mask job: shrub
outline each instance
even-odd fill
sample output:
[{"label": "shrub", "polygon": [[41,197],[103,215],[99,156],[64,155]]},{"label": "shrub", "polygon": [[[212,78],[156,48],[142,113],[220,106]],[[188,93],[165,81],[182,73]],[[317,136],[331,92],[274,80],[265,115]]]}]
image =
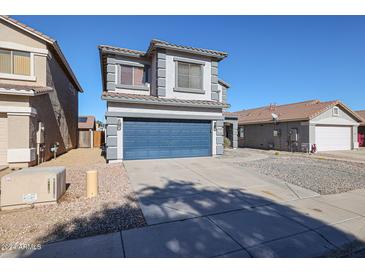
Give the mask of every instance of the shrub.
[{"label": "shrub", "polygon": [[224,140],[224,148],[230,148],[231,146],[231,142],[229,138],[225,137]]}]

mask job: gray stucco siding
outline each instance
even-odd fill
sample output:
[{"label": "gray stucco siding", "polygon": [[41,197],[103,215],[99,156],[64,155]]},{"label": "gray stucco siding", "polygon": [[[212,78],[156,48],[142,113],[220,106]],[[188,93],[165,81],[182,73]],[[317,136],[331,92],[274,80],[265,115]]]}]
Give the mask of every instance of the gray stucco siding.
[{"label": "gray stucco siding", "polygon": [[116,160],[117,158],[117,147],[107,147],[106,152],[106,156],[107,160]]},{"label": "gray stucco siding", "polygon": [[156,80],[157,94],[160,97],[165,97],[166,95],[166,51],[162,49],[159,49],[156,54],[157,54],[156,66],[157,74]]},{"label": "gray stucco siding", "polygon": [[116,136],[117,134],[117,127],[116,125],[112,125],[108,124],[106,128],[106,135],[109,136]]},{"label": "gray stucco siding", "polygon": [[107,136],[107,140],[106,141],[107,147],[116,147],[118,146],[117,141],[117,136]]},{"label": "gray stucco siding", "polygon": [[211,64],[211,99],[217,101],[219,100],[219,96],[218,95],[219,91],[218,84],[218,62],[214,61],[212,61]]},{"label": "gray stucco siding", "polygon": [[[275,125],[271,123],[270,124],[266,124],[244,125],[244,136],[243,141],[239,139],[239,145],[245,147],[268,149],[272,146],[273,149],[286,151],[295,150],[301,150],[302,144],[309,144],[309,124],[304,121],[300,121],[298,122],[287,122],[279,123]],[[289,132],[292,129],[298,129],[298,145],[296,148],[295,144],[290,141]],[[273,136],[274,129],[280,132],[280,136]]]}]

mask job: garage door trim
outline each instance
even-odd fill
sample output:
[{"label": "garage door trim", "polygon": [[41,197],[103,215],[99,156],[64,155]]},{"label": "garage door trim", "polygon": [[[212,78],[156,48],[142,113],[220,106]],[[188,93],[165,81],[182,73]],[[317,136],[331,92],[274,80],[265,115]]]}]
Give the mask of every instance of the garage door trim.
[{"label": "garage door trim", "polygon": [[123,159],[127,160],[150,159],[176,158],[191,157],[204,157],[212,155],[212,135],[211,120],[205,120],[171,119],[163,119],[129,118],[125,118],[123,122]]}]

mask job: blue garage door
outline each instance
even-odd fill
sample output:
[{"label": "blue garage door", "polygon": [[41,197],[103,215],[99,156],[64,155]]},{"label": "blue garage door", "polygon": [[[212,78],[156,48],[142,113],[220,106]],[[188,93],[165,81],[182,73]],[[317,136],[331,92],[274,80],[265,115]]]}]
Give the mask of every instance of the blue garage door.
[{"label": "blue garage door", "polygon": [[125,118],[123,124],[123,147],[124,159],[128,160],[141,159],[151,159],[181,157],[186,157],[211,156],[211,121],[181,120],[159,119],[147,119]]}]

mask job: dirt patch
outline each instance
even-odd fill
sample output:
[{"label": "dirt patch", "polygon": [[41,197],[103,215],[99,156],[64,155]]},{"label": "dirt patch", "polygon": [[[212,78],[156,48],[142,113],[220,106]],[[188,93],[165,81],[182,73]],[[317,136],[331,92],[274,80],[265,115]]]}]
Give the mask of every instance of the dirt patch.
[{"label": "dirt patch", "polygon": [[[98,149],[77,149],[67,153],[54,160],[42,164],[41,166],[65,166],[68,188],[65,194],[56,205],[40,206],[33,208],[5,211],[0,211],[0,243],[5,244],[27,243],[42,244],[60,240],[82,237],[145,226],[145,221],[137,201],[130,186],[126,172],[122,164],[106,164]],[[86,170],[97,169],[99,179],[99,196],[91,199],[86,199]]]}]

